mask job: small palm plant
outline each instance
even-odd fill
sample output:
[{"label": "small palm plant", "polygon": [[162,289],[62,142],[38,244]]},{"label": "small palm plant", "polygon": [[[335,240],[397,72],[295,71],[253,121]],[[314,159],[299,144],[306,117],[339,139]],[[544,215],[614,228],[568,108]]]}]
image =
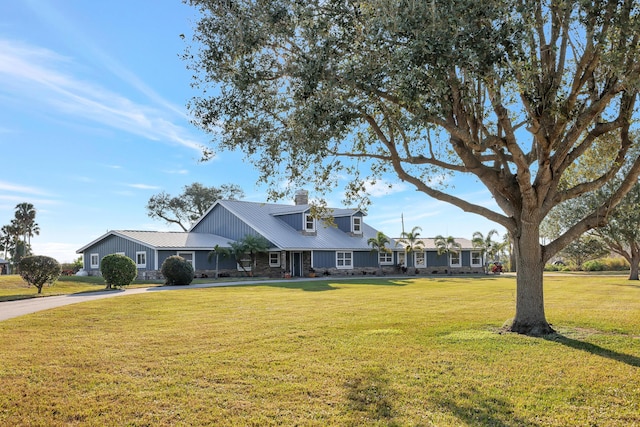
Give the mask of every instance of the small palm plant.
[{"label": "small palm plant", "polygon": [[230,251],[228,249],[218,246],[220,245],[215,245],[213,249],[208,254],[208,261],[210,262],[215,256],[215,279],[217,279],[219,274],[219,259],[220,257],[224,258],[230,255]]},{"label": "small palm plant", "polygon": [[235,242],[229,242],[231,255],[232,253],[240,266],[247,276],[253,276],[253,269],[248,271],[242,260],[248,256],[250,260],[250,266],[256,267],[257,263],[257,255],[260,253],[268,253],[270,246],[270,242],[261,236],[251,235],[246,235],[242,240]]},{"label": "small palm plant", "polygon": [[[424,247],[423,242],[420,237],[420,231],[422,231],[421,227],[415,225],[410,232],[402,231],[400,238],[397,242],[397,244],[403,244],[406,252],[408,256],[413,252],[423,251]],[[415,273],[415,266],[414,268],[413,272]]]},{"label": "small palm plant", "polygon": [[500,248],[502,244],[492,240],[492,235],[498,235],[498,231],[492,228],[485,237],[480,231],[474,232],[472,236],[472,244],[474,248],[480,250],[483,257],[483,263],[486,273],[488,267],[489,259],[492,259]]},{"label": "small palm plant", "polygon": [[409,232],[402,232],[400,238],[397,242],[404,244],[406,252],[409,253],[415,251],[422,250],[424,247],[423,243],[419,236],[420,236],[421,227],[416,226]]},{"label": "small palm plant", "polygon": [[446,237],[439,235],[434,238],[434,244],[437,250],[438,255],[455,253],[453,254],[459,254],[462,247],[460,243],[456,242],[454,237],[450,236]]},{"label": "small palm plant", "polygon": [[367,242],[372,248],[372,252],[378,253],[378,267],[381,273],[382,271],[382,266],[381,266],[379,253],[389,253],[392,251],[386,246],[390,243],[390,239],[382,232],[378,231],[375,237],[369,238]]}]

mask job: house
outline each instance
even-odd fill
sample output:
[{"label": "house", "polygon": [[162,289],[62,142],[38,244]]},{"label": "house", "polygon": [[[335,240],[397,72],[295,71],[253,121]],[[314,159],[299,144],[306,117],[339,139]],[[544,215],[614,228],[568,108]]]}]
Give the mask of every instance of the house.
[{"label": "house", "polygon": [[[397,252],[379,254],[371,249],[368,239],[376,236],[377,231],[364,222],[364,213],[357,209],[330,209],[331,221],[316,218],[312,215],[307,191],[298,191],[294,205],[261,203],[241,201],[219,200],[186,232],[110,231],[76,251],[83,256],[85,270],[91,275],[99,275],[101,259],[108,254],[121,253],[133,259],[139,271],[139,277],[156,278],[163,262],[168,256],[179,255],[192,263],[197,276],[211,276],[216,268],[215,259],[209,260],[208,254],[216,246],[229,248],[232,242],[239,241],[247,235],[263,236],[270,244],[269,252],[258,256],[255,265],[247,265],[247,260],[237,260],[232,257],[219,258],[218,270],[222,275],[241,276],[244,272],[240,264],[253,270],[254,275],[271,277],[304,276],[315,270],[319,274],[375,274],[380,266],[387,272],[395,271],[398,261]],[[396,243],[392,240],[388,248],[393,249]]]},{"label": "house", "polygon": [[473,273],[484,273],[484,263],[482,251],[473,247],[472,243],[469,239],[459,238],[453,239],[461,246],[458,251],[451,251],[446,253],[438,254],[438,250],[434,238],[424,238],[422,239],[417,239],[416,243],[421,248],[406,252],[406,246],[401,239],[396,239],[398,243],[396,258],[400,264],[409,268],[414,268],[418,270],[418,274],[424,273],[429,274],[450,274]]}]

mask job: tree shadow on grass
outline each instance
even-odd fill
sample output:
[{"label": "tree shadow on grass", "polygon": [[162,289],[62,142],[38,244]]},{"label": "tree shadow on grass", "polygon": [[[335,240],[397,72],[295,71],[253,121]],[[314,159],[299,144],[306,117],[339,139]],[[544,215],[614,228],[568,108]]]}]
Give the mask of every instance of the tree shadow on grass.
[{"label": "tree shadow on grass", "polygon": [[297,289],[310,292],[329,291],[341,289],[344,285],[351,285],[384,286],[392,286],[396,287],[403,286],[407,286],[409,282],[396,279],[346,279],[301,280],[299,281],[294,279],[290,281],[274,282],[267,282],[260,284],[253,284],[250,286],[266,286],[290,289]]},{"label": "tree shadow on grass", "polygon": [[12,301],[28,299],[36,298],[38,294],[18,294],[14,295],[0,296],[0,302]]},{"label": "tree shadow on grass", "polygon": [[640,357],[618,352],[590,343],[570,338],[560,334],[556,333],[545,336],[544,339],[550,341],[557,342],[574,349],[585,351],[592,354],[627,364],[634,367],[640,367]]},{"label": "tree shadow on grass", "polygon": [[459,393],[455,397],[448,397],[441,400],[433,402],[439,409],[452,415],[463,422],[467,425],[505,427],[536,427],[541,425],[535,422],[515,415],[511,404],[506,399],[488,396],[481,393],[477,390],[467,390]]},{"label": "tree shadow on grass", "polygon": [[616,286],[626,288],[636,288],[640,289],[640,284],[636,283],[617,284],[613,284],[613,286]]},{"label": "tree shadow on grass", "polygon": [[349,411],[358,413],[362,419],[372,422],[383,422],[389,426],[398,425],[393,422],[394,412],[393,406],[394,396],[386,370],[379,368],[370,368],[363,372],[357,377],[347,380],[344,385],[346,389]]},{"label": "tree shadow on grass", "polygon": [[[435,398],[429,398],[424,404],[430,406],[430,410],[446,415],[450,415],[468,425],[507,427],[538,427],[538,423],[525,419],[514,414],[513,405],[506,399],[488,396],[473,388],[464,390],[457,389],[453,392],[444,394],[441,399]],[[371,424],[391,426],[403,425],[396,420],[399,414],[399,409],[395,405],[399,397],[392,387],[392,380],[385,368],[373,367],[365,370],[357,376],[345,381],[346,396],[348,401],[348,410],[355,413],[367,424]]]}]

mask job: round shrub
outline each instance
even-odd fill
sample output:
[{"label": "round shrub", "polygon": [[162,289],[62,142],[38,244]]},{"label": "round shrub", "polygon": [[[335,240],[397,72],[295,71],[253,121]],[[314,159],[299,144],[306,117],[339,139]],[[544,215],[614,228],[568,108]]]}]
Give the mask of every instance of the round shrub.
[{"label": "round shrub", "polygon": [[62,271],[59,263],[53,258],[46,256],[28,256],[20,259],[18,266],[20,276],[31,286],[35,286],[40,294],[43,286],[46,284],[52,285],[59,277]]},{"label": "round shrub", "polygon": [[161,267],[161,272],[165,279],[165,285],[188,285],[193,281],[194,273],[194,269],[190,262],[179,256],[176,255],[166,258]]},{"label": "round shrub", "polygon": [[111,254],[104,257],[102,260],[100,268],[101,273],[106,283],[107,290],[113,287],[122,287],[131,284],[137,276],[137,269],[133,260],[125,255],[117,254]]}]

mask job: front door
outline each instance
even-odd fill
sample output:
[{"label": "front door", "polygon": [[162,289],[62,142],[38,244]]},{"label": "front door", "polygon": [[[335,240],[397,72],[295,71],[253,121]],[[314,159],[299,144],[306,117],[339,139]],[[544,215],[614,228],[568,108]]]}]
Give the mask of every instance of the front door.
[{"label": "front door", "polygon": [[302,275],[302,256],[301,252],[294,252],[292,253],[291,264],[291,271],[292,277],[301,277]]}]

